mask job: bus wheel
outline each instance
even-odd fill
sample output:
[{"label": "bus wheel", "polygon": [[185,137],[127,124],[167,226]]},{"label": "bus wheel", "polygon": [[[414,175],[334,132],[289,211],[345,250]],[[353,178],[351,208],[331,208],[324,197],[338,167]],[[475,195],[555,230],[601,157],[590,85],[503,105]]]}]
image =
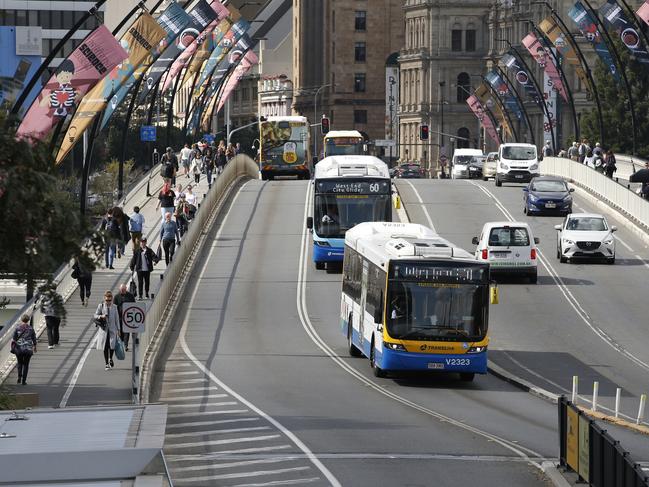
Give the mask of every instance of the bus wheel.
[{"label": "bus wheel", "polygon": [[353,332],[352,319],[352,315],[349,316],[347,337],[348,339],[348,348],[350,356],[355,357],[361,357],[362,355],[361,351],[353,344]]},{"label": "bus wheel", "polygon": [[465,382],[472,382],[474,379],[475,374],[473,373],[460,373],[460,379]]},{"label": "bus wheel", "polygon": [[325,268],[325,262],[316,261],[315,264],[316,271],[317,270],[324,270]]},{"label": "bus wheel", "polygon": [[375,361],[375,351],[374,342],[372,341],[370,352],[370,365],[372,369],[374,376],[381,378],[386,376],[386,373],[379,367],[377,365]]}]

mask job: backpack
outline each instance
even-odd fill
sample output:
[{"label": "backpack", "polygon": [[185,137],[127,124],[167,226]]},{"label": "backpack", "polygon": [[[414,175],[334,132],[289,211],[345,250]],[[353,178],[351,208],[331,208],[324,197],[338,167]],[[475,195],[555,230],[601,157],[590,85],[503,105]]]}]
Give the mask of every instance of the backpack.
[{"label": "backpack", "polygon": [[162,171],[162,176],[165,178],[173,178],[174,171],[174,167],[171,161],[166,160],[163,162]]}]

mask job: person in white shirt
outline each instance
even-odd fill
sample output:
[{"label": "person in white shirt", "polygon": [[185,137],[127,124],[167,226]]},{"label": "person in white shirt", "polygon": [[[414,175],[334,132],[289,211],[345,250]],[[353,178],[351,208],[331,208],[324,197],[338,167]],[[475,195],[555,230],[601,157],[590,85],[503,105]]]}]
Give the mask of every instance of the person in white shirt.
[{"label": "person in white shirt", "polygon": [[185,195],[185,199],[189,206],[189,218],[192,219],[194,218],[197,208],[197,198],[195,194],[193,194],[193,189],[191,185],[188,185],[186,189]]},{"label": "person in white shirt", "polygon": [[188,179],[189,177],[189,170],[191,161],[190,159],[192,151],[187,143],[183,147],[180,152],[181,161],[181,165],[184,169],[185,174]]}]

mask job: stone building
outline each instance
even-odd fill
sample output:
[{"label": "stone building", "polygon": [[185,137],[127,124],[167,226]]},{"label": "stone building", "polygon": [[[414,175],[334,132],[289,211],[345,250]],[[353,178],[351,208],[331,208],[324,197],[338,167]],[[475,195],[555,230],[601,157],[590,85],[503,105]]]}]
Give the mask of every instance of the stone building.
[{"label": "stone building", "polygon": [[332,128],[339,130],[355,129],[364,133],[372,140],[386,138],[386,62],[391,53],[399,51],[403,45],[404,34],[403,19],[403,0],[295,0],[293,8],[293,74],[294,90],[293,109],[295,113],[307,116],[312,123],[325,114],[330,117]]}]

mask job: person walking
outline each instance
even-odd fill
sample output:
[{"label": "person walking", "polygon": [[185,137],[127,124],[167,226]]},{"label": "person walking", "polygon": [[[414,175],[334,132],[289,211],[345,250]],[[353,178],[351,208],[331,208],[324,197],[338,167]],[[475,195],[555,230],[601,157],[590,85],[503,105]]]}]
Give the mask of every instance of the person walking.
[{"label": "person walking", "polygon": [[117,257],[120,258],[125,254],[125,246],[127,241],[131,240],[131,236],[129,230],[129,218],[123,211],[121,207],[114,207],[112,213],[112,219],[111,234],[115,240],[117,251]]},{"label": "person walking", "polygon": [[587,163],[586,162],[586,158],[588,157],[588,153],[591,152],[591,148],[589,145],[588,139],[583,139],[578,151],[579,157],[579,162],[583,164]]},{"label": "person walking", "polygon": [[86,306],[87,308],[89,298],[91,294],[92,278],[92,271],[80,263],[79,259],[75,258],[75,260],[72,269],[71,277],[77,280],[79,287],[82,306]]},{"label": "person walking", "polygon": [[191,163],[191,172],[194,178],[195,184],[199,184],[202,168],[204,164],[204,157],[195,157]]},{"label": "person walking", "polygon": [[230,143],[229,142],[226,152],[226,159],[228,163],[236,155],[234,146]]},{"label": "person walking", "polygon": [[184,169],[186,177],[189,177],[189,170],[191,161],[190,156],[192,151],[189,147],[189,144],[185,143],[183,149],[180,150],[181,165]]},{"label": "person walking", "polygon": [[153,270],[154,266],[159,260],[155,252],[147,246],[147,238],[143,237],[140,242],[140,246],[131,259],[130,267],[131,271],[137,273],[138,283],[138,296],[141,301],[146,294],[146,298],[149,299],[150,275]]},{"label": "person walking", "polygon": [[163,223],[166,214],[174,211],[175,206],[174,201],[176,196],[170,185],[167,183],[165,183],[162,188],[159,194],[158,199],[159,200],[156,208],[161,210],[162,219]]},{"label": "person walking", "polygon": [[160,162],[162,167],[161,174],[165,182],[171,184],[172,186],[176,184],[176,177],[178,169],[179,169],[178,160],[171,147],[167,147],[165,153],[161,158]]},{"label": "person walking", "polygon": [[119,289],[119,293],[114,297],[114,304],[117,306],[120,326],[119,333],[120,331],[120,337],[124,344],[126,352],[128,348],[130,333],[124,331],[123,320],[122,318],[123,306],[124,303],[131,303],[135,302],[135,296],[129,292],[126,284],[121,284]]},{"label": "person walking", "polygon": [[550,140],[546,140],[543,149],[543,156],[546,157],[551,157],[555,154],[554,153],[552,149]]},{"label": "person walking", "polygon": [[171,219],[172,215],[172,212],[166,212],[165,219],[161,227],[160,239],[165,253],[165,262],[167,267],[172,261],[176,245],[180,245],[180,241],[178,225]]},{"label": "person walking", "polygon": [[217,150],[216,162],[217,170],[217,175],[221,174],[227,162],[226,152],[224,147],[220,146]]},{"label": "person walking", "polygon": [[32,355],[37,352],[37,340],[35,332],[30,324],[31,318],[28,314],[21,315],[21,322],[14,331],[12,349],[12,353],[15,353],[17,361],[17,369],[18,375],[17,384],[26,385],[29,365]]},{"label": "person walking", "polygon": [[183,237],[188,228],[190,211],[189,206],[186,201],[184,192],[179,199],[175,209],[174,215],[175,219],[181,238]]},{"label": "person walking", "polygon": [[203,165],[201,171],[206,174],[208,185],[208,189],[211,189],[213,172],[215,168],[215,164],[216,150],[209,146],[203,158]]},{"label": "person walking", "polygon": [[191,220],[193,219],[196,213],[197,209],[197,196],[193,193],[193,189],[192,185],[188,185],[186,189],[185,200],[188,206],[188,219]]},{"label": "person walking", "polygon": [[116,252],[116,246],[115,233],[113,225],[113,216],[112,218],[113,209],[110,208],[103,219],[100,227],[104,234],[106,239],[105,254],[105,266],[109,269],[114,269],[113,264]]},{"label": "person walking", "polygon": [[572,160],[577,162],[579,159],[579,153],[578,142],[574,141],[568,151],[568,158]]},{"label": "person walking", "polygon": [[47,329],[48,349],[53,349],[59,345],[60,337],[60,327],[62,320],[65,327],[65,322],[66,312],[63,297],[57,292],[55,286],[44,288],[40,307],[41,313],[44,315]]},{"label": "person walking", "polygon": [[605,161],[605,168],[604,166],[606,176],[612,179],[614,173],[617,171],[615,155],[611,149],[606,152]]},{"label": "person walking", "polygon": [[105,370],[108,370],[114,366],[113,357],[115,347],[119,332],[119,313],[117,307],[113,302],[113,296],[111,291],[106,291],[104,295],[104,301],[98,305],[94,317],[96,325],[101,328],[98,339],[98,347],[103,349],[105,364]]},{"label": "person walking", "polygon": [[142,237],[145,221],[145,217],[141,214],[139,206],[135,206],[133,209],[133,213],[130,217],[129,221],[130,227],[130,231],[132,243],[133,251],[134,252],[138,249],[140,240]]}]

